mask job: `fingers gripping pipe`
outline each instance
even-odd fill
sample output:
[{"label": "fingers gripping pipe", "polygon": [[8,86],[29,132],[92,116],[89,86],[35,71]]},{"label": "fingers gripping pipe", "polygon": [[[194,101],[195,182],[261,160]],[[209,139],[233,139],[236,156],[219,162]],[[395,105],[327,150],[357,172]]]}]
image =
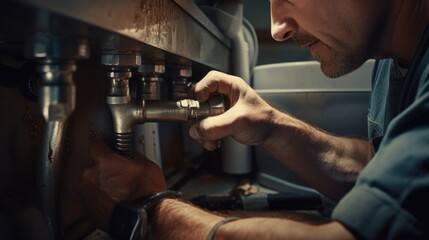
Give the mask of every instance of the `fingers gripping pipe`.
[{"label": "fingers gripping pipe", "polygon": [[[203,103],[190,99],[185,99],[177,101],[167,101],[159,100],[158,84],[156,84],[157,91],[152,91],[154,86],[150,85],[152,81],[146,81],[146,78],[154,79],[161,79],[158,75],[165,71],[162,69],[158,69],[159,64],[149,64],[141,65],[141,57],[139,53],[135,52],[106,52],[102,57],[102,63],[108,67],[107,75],[108,81],[108,87],[107,102],[111,112],[113,120],[115,140],[114,148],[118,153],[129,156],[133,153],[132,145],[133,139],[132,131],[135,124],[142,124],[146,122],[186,122],[192,120],[196,120],[221,114],[225,111],[225,106],[223,96],[212,96],[207,102]],[[130,68],[137,68],[145,79],[142,91],[139,91],[139,96],[132,98],[130,93],[129,82],[132,75]]]},{"label": "fingers gripping pipe", "polygon": [[113,119],[115,135],[115,150],[119,153],[125,155],[132,155],[132,130],[135,124],[142,124],[146,122],[186,122],[192,120],[196,120],[221,114],[225,111],[225,106],[223,96],[219,95],[212,96],[208,102],[202,103],[191,99],[187,99],[176,101],[148,100],[143,100],[131,99],[124,96],[108,96],[107,101],[109,105]]}]

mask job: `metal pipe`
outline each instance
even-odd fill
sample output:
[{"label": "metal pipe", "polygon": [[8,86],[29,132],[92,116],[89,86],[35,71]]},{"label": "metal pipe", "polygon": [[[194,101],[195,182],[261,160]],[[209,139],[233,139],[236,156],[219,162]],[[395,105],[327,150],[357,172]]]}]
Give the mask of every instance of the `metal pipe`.
[{"label": "metal pipe", "polygon": [[192,69],[191,65],[177,65],[175,66],[169,66],[167,69],[166,75],[170,78],[171,82],[171,86],[170,99],[175,100],[179,100],[184,99],[191,98],[193,94],[192,95],[191,89],[192,91],[192,83],[187,80],[192,76]]},{"label": "metal pipe", "polygon": [[59,179],[62,159],[62,147],[64,139],[65,124],[69,116],[75,108],[75,87],[73,83],[72,74],[76,69],[73,61],[57,62],[53,62],[49,60],[44,60],[37,68],[40,75],[39,106],[45,119],[45,126],[38,167],[37,182],[37,196],[39,208],[45,217],[52,239],[60,239],[63,235],[62,215],[60,197],[60,183]]},{"label": "metal pipe", "polygon": [[63,231],[60,190],[60,174],[62,158],[62,147],[64,139],[65,126],[70,114],[74,111],[75,105],[75,87],[73,81],[73,74],[76,70],[74,59],[85,59],[89,57],[89,50],[87,40],[79,38],[61,37],[43,33],[36,33],[34,37],[29,43],[27,50],[27,56],[37,60],[37,71],[39,79],[38,99],[39,107],[45,120],[43,139],[40,152],[39,161],[37,167],[36,183],[38,207],[44,216],[50,233],[50,239],[63,239]]},{"label": "metal pipe", "polygon": [[[249,45],[245,38],[243,26],[243,0],[218,0],[217,7],[223,11],[218,12],[219,16],[216,16],[222,21],[218,21],[218,26],[224,31],[226,36],[230,39],[232,44],[231,53],[232,74],[240,77],[250,84],[250,52]],[[252,168],[252,161],[251,150],[249,146],[240,143],[236,141],[231,137],[225,137],[222,142],[222,168],[224,172],[232,174],[246,174],[251,172]]]},{"label": "metal pipe", "polygon": [[123,68],[115,67],[110,69],[107,75],[109,80],[108,83],[108,89],[107,102],[110,109],[113,120],[114,132],[114,149],[119,153],[123,155],[130,156],[132,153],[132,144],[133,138],[132,131],[133,127],[136,123],[139,109],[141,108],[134,106],[136,101],[131,99],[129,85],[129,80],[132,76],[129,68]]},{"label": "metal pipe", "polygon": [[137,67],[141,65],[141,56],[139,52],[133,51],[128,52],[112,51],[103,53],[101,61],[103,65],[108,67],[107,73],[108,83],[108,87],[107,102],[113,118],[114,132],[114,149],[119,153],[123,155],[130,156],[132,153],[132,128],[135,123],[135,116],[133,116],[138,108],[133,107],[130,91],[129,82],[132,75],[131,68]]},{"label": "metal pipe", "polygon": [[60,185],[59,178],[62,159],[61,155],[63,142],[65,121],[50,121],[46,123],[43,135],[42,149],[40,155],[41,162],[38,166],[37,189],[37,193],[38,205],[46,220],[50,234],[51,239],[61,239],[63,235],[63,231],[60,196],[60,191],[59,193]]},{"label": "metal pipe", "polygon": [[195,100],[187,99],[176,101],[146,100],[131,100],[125,103],[117,104],[112,104],[109,100],[112,97],[108,97],[108,103],[113,119],[115,133],[124,135],[132,132],[133,126],[136,124],[142,124],[146,122],[186,122],[190,120],[197,120],[211,116],[219,115],[225,111],[225,105],[223,95],[216,95],[211,97],[209,101],[204,103],[201,103]]},{"label": "metal pipe", "polygon": [[[176,101],[146,100],[138,100],[129,98],[114,96],[108,96],[107,99],[110,110],[112,115],[115,135],[115,150],[119,153],[130,156],[132,153],[132,133],[133,127],[137,124],[142,124],[146,122],[186,122],[190,120],[196,120],[221,114],[225,111],[225,105],[223,96],[219,95],[211,97],[209,101],[205,103],[201,103],[195,100],[187,99]],[[119,101],[115,98],[121,98],[124,101]]]},{"label": "metal pipe", "polygon": [[46,121],[65,121],[75,108],[75,87],[72,74],[77,69],[73,61],[57,62],[53,62],[50,60],[46,60],[37,66],[37,70],[40,76],[38,101],[39,99],[39,106]]},{"label": "metal pipe", "polygon": [[[150,62],[145,62],[137,68],[138,84],[138,88],[136,92],[136,99],[137,101],[145,99],[155,100],[159,100],[163,98],[164,93],[162,88],[164,79],[165,65],[163,61],[154,59],[151,59]],[[134,126],[133,133],[133,151],[142,154],[162,168],[162,155],[160,143],[160,125],[156,122],[151,122],[153,123],[138,124]]]},{"label": "metal pipe", "polygon": [[177,101],[143,101],[143,116],[141,116],[141,121],[146,122],[186,122],[192,120],[197,120],[212,116],[218,115],[224,112],[225,108],[224,99],[222,95],[216,95],[211,97],[208,102],[202,103],[198,101],[190,99],[185,99]]},{"label": "metal pipe", "polygon": [[137,86],[138,86],[136,97],[138,98],[147,99],[158,100],[162,98],[161,87],[163,80],[164,80],[162,75],[165,73],[165,67],[164,63],[155,64],[151,64],[145,63],[138,67],[137,71],[139,79]]},{"label": "metal pipe", "polygon": [[[160,84],[162,80],[161,76],[165,71],[164,64],[145,64],[141,65],[141,57],[139,53],[135,52],[129,52],[125,53],[117,52],[106,53],[102,56],[102,63],[109,67],[107,75],[109,90],[108,88],[107,102],[110,109],[113,120],[115,143],[114,147],[117,152],[126,156],[131,156],[133,152],[132,144],[133,142],[133,127],[138,124],[142,124],[148,122],[185,122],[194,119],[198,119],[219,114],[225,111],[225,106],[223,101],[223,97],[219,96],[214,97],[206,103],[202,104],[195,100],[190,99],[186,99],[178,101],[160,101]],[[132,98],[130,92],[129,82],[132,75],[130,67],[138,67],[138,71],[141,79],[137,85],[136,96]],[[186,76],[190,75],[186,72]]]}]

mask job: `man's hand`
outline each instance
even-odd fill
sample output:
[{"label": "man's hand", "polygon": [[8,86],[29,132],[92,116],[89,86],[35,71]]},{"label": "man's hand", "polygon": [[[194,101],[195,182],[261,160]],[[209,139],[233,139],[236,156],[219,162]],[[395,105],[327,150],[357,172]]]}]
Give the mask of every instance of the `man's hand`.
[{"label": "man's hand", "polygon": [[219,93],[228,97],[231,107],[223,114],[205,119],[191,127],[190,132],[191,137],[199,141],[207,150],[215,150],[217,147],[217,140],[230,135],[236,140],[244,144],[255,145],[259,145],[267,139],[270,133],[270,123],[273,118],[275,110],[270,106],[248,85],[240,78],[215,71],[211,71],[199,82],[195,85],[195,97],[202,102],[206,102],[211,94]]},{"label": "man's hand", "polygon": [[136,155],[133,159],[129,159],[115,153],[103,143],[99,142],[93,145],[90,152],[95,164],[84,171],[80,189],[84,198],[84,204],[87,209],[91,219],[100,228],[106,230],[111,212],[115,204],[122,200],[133,200],[140,197],[156,193],[166,189],[166,185],[164,177],[160,168],[154,163],[142,155]]}]

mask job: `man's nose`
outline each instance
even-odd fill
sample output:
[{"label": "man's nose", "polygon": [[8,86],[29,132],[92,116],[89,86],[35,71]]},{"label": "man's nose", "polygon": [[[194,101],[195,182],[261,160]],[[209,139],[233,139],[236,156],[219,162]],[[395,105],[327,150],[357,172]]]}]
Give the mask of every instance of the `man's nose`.
[{"label": "man's nose", "polygon": [[295,21],[288,15],[286,9],[288,7],[278,1],[272,0],[270,9],[271,13],[271,34],[274,40],[279,41],[284,41],[288,39],[293,36],[293,35],[297,30],[297,25]]}]

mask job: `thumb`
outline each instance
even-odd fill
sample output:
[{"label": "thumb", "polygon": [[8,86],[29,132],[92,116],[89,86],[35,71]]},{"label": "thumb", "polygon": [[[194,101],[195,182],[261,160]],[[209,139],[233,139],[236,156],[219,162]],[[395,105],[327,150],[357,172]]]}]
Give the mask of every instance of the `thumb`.
[{"label": "thumb", "polygon": [[236,121],[237,115],[234,106],[224,113],[219,115],[207,118],[200,121],[199,123],[195,124],[190,128],[189,133],[191,137],[197,140],[205,140],[203,141],[212,140],[218,140],[223,138],[232,134],[233,126]]}]

